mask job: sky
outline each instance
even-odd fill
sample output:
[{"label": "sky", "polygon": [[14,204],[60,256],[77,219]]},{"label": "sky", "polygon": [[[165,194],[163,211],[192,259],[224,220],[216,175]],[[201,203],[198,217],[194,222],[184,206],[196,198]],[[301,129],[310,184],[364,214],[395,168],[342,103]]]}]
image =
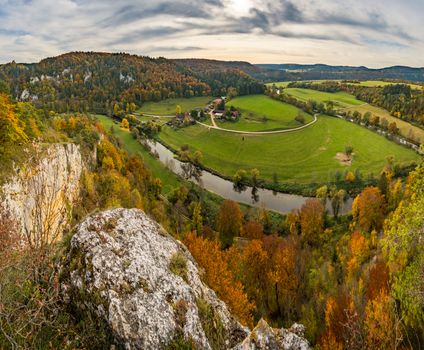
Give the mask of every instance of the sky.
[{"label": "sky", "polygon": [[170,58],[201,58],[248,61],[252,63],[321,63],[343,65],[366,66],[376,68],[394,65],[424,66],[424,22],[422,18],[424,11],[424,0],[209,0],[24,0],[0,0],[0,63],[11,62],[37,62],[42,59],[72,51],[126,52],[155,57],[162,56]]}]

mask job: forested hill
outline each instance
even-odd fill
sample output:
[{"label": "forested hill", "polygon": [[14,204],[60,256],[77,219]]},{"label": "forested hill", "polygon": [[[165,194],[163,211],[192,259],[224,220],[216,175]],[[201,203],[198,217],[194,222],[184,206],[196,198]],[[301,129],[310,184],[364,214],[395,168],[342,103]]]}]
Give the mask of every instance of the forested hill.
[{"label": "forested hill", "polygon": [[174,62],[179,65],[186,67],[194,72],[200,79],[208,82],[214,91],[219,90],[221,84],[228,86],[237,86],[239,94],[243,95],[248,94],[261,93],[264,91],[261,83],[254,79],[263,80],[265,77],[262,70],[256,66],[244,61],[223,61],[203,59],[175,59]]},{"label": "forested hill", "polygon": [[163,58],[152,58],[121,53],[117,54],[86,52],[72,52],[60,56],[44,59],[38,63],[30,64],[18,64],[14,62],[0,66],[0,80],[5,81],[13,96],[21,100],[32,100],[38,107],[59,112],[74,111],[91,111],[101,113],[111,111],[116,102],[126,105],[132,103],[140,106],[143,102],[163,100],[167,98],[225,94],[229,88],[234,88],[237,93],[242,95],[255,92],[263,91],[263,85],[239,69],[217,69],[212,72],[208,69],[195,69],[181,63]]},{"label": "forested hill", "polygon": [[297,64],[258,64],[257,66],[262,72],[261,79],[268,81],[285,81],[308,80],[336,79],[359,80],[377,80],[386,79],[424,82],[424,68],[415,68],[403,66],[396,66],[377,69],[372,69],[362,66],[357,67],[347,66],[333,66],[322,64],[305,65]]}]

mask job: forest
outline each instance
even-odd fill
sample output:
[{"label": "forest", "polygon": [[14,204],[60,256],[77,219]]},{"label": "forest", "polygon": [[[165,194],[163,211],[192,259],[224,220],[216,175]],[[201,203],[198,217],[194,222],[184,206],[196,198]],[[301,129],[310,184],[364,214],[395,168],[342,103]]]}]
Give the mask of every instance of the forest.
[{"label": "forest", "polygon": [[354,95],[358,99],[385,109],[393,116],[420,126],[424,126],[424,96],[422,91],[413,89],[409,85],[400,83],[399,84],[387,85],[383,87],[367,87],[346,82],[342,83],[328,81],[323,83],[297,82],[290,83],[288,87],[306,88],[328,92],[336,92],[343,91]]},{"label": "forest", "polygon": [[[0,94],[0,156],[5,165],[2,181],[13,173],[12,163],[25,162],[25,149],[31,149],[34,139],[45,143],[60,142],[75,142],[89,155],[97,144],[97,155],[90,167],[85,170],[81,180],[81,198],[72,215],[72,223],[77,223],[91,211],[118,206],[143,209],[158,221],[169,232],[183,241],[204,271],[204,279],[243,324],[251,326],[262,317],[275,326],[287,326],[296,321],[306,325],[306,336],[317,349],[360,349],[419,348],[423,345],[424,313],[424,253],[422,235],[422,225],[424,221],[424,167],[419,167],[404,180],[396,178],[390,160],[381,172],[377,184],[363,189],[354,200],[352,214],[341,216],[330,216],[324,207],[328,200],[336,207],[344,195],[341,189],[324,186],[298,210],[283,216],[260,209],[247,208],[231,201],[208,196],[198,187],[184,182],[164,200],[161,181],[152,175],[139,156],[129,155],[111,130],[105,130],[97,120],[78,113],[62,115],[37,109],[29,102],[15,102],[5,94]],[[62,307],[58,283],[60,272],[54,269],[72,233],[68,232],[60,244],[21,247],[17,239],[18,229],[12,218],[2,211],[0,217],[0,329],[0,348],[7,347],[11,341],[23,347],[54,347],[101,348],[109,344],[110,334],[104,324],[99,324],[93,315]],[[93,332],[99,335],[93,340]]]},{"label": "forest", "polygon": [[32,101],[37,107],[48,111],[52,110],[60,113],[67,112],[89,112],[108,114],[112,114],[114,105],[118,102],[126,105],[132,103],[139,107],[145,102],[162,100],[170,98],[217,95],[226,95],[228,90],[240,95],[255,93],[264,91],[263,85],[239,69],[218,67],[212,68],[206,65],[187,65],[163,58],[155,58],[125,54],[73,52],[56,57],[48,58],[34,64],[20,64],[13,62],[0,66],[0,80],[3,80],[3,89],[7,88],[15,98],[25,101]]}]

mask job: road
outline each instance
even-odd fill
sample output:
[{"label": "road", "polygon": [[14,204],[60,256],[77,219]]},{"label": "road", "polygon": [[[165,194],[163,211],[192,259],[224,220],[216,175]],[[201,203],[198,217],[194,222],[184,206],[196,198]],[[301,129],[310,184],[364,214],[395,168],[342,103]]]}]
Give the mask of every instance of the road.
[{"label": "road", "polygon": [[302,126],[296,128],[279,130],[267,131],[242,131],[222,128],[217,125],[212,115],[210,114],[211,121],[213,125],[208,125],[197,121],[198,124],[208,128],[211,129],[219,130],[227,132],[232,133],[247,135],[259,135],[276,134],[287,133],[295,131],[301,130],[310,126],[316,122],[317,120],[317,115],[319,114],[314,114],[313,118],[315,118],[311,122]]}]

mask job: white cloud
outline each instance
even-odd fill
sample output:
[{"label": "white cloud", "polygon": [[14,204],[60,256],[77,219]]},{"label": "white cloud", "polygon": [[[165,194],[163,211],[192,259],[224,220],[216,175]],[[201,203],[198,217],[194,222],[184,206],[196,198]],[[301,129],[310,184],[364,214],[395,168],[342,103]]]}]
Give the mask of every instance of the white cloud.
[{"label": "white cloud", "polygon": [[32,62],[50,56],[73,50],[94,51],[125,51],[136,54],[175,57],[199,57],[232,60],[246,60],[258,63],[281,63],[286,62],[364,65],[375,67],[398,64],[420,66],[424,50],[423,38],[424,24],[421,19],[424,3],[420,0],[376,0],[372,2],[365,0],[346,0],[342,2],[327,0],[219,0],[158,0],[154,1],[134,0],[73,0],[0,0],[0,63],[9,61]]}]

